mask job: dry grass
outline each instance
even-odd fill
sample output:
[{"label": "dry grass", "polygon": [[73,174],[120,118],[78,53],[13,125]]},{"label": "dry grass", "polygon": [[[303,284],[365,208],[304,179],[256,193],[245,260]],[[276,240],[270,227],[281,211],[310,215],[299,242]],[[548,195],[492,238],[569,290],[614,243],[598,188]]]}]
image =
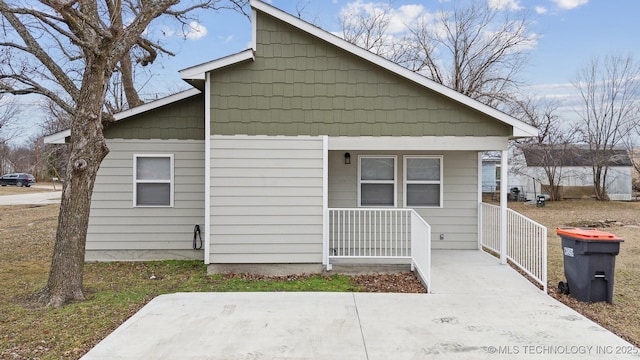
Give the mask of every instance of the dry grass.
[{"label": "dry grass", "polygon": [[[53,183],[38,183],[29,187],[5,186],[0,186],[0,196],[7,195],[14,195],[28,193],[46,192],[53,191],[51,187],[52,187]],[[55,187],[57,190],[61,190],[61,184],[56,182]],[[42,187],[46,185],[46,188]]]},{"label": "dry grass", "polygon": [[[576,200],[574,201],[548,202],[544,208],[537,208],[533,205],[526,205],[522,203],[510,203],[510,207],[547,227],[548,231],[548,282],[550,294],[569,306],[634,344],[640,347],[640,202],[597,202],[589,200]],[[559,294],[557,290],[558,282],[565,281],[562,249],[560,238],[556,235],[555,228],[562,226],[588,226],[601,223],[610,223],[610,227],[598,229],[615,234],[625,240],[621,245],[620,253],[616,258],[616,267],[613,304],[580,302],[569,296]]]}]

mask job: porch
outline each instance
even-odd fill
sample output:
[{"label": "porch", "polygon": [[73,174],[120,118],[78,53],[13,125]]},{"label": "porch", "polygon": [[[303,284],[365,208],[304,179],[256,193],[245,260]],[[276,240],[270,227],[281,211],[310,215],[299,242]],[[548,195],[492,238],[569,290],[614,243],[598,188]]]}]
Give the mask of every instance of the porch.
[{"label": "porch", "polygon": [[[369,264],[379,266],[383,264],[408,264],[429,291],[433,292],[432,279],[432,258],[431,227],[414,209],[394,209],[332,208],[327,210],[328,221],[324,237],[323,262],[327,271],[331,271],[333,264]],[[502,264],[509,264],[516,268],[546,293],[547,287],[547,228],[507,208],[479,202],[478,213],[478,250],[495,255]],[[438,284],[447,282],[446,278],[436,280]],[[453,258],[454,263],[460,263],[460,259]],[[461,256],[466,252],[460,251]]]}]

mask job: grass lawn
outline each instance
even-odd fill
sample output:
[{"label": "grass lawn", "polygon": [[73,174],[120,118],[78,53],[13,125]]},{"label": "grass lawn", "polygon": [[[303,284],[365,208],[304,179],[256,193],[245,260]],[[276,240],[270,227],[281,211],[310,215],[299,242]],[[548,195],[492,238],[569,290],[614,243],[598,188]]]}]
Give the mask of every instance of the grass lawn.
[{"label": "grass lawn", "polygon": [[[52,185],[58,190],[62,190],[62,184],[58,183],[52,184],[54,183],[38,183],[29,187],[25,187],[9,186],[10,185],[4,186],[0,186],[0,196],[7,195],[12,195],[26,193],[48,192],[53,191]],[[47,186],[47,188],[43,188],[42,186]]]},{"label": "grass lawn", "polygon": [[[0,359],[76,359],[81,356],[154,297],[165,293],[199,291],[358,291],[363,290],[353,278],[344,276],[289,277],[278,281],[257,277],[221,276],[206,276],[206,267],[200,261],[176,261],[133,263],[90,263],[85,266],[85,293],[88,301],[69,305],[61,309],[50,309],[30,300],[30,296],[43,287],[46,281],[56,226],[58,206],[0,206],[0,259]],[[618,220],[623,224],[606,229],[625,239],[617,259],[615,297],[613,305],[603,303],[583,304],[563,295],[551,293],[562,301],[637,345],[640,340],[640,265],[637,259],[640,253],[640,203],[550,202],[542,209],[520,204],[511,204],[518,210],[549,227],[549,289],[554,290],[557,282],[564,279],[559,240],[552,229],[558,226],[581,221]]]},{"label": "grass lawn", "polygon": [[359,291],[364,290],[353,277],[336,275],[328,276],[317,275],[284,277],[277,279],[249,276],[207,275],[205,265],[200,261],[186,261],[90,263],[86,264],[84,280],[86,301],[69,305],[61,309],[49,309],[31,300],[31,296],[45,285],[54,241],[58,209],[57,205],[41,206],[0,206],[0,259],[0,287],[0,359],[77,359],[85,353],[153,298],[163,293],[186,292],[256,291]]}]

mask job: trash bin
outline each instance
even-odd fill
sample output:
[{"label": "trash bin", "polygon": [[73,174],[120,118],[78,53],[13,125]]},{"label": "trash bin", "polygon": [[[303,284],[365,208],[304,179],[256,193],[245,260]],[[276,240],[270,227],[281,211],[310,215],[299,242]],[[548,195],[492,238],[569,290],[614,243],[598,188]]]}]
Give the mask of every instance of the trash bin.
[{"label": "trash bin", "polygon": [[586,302],[597,302],[602,301],[613,302],[613,294],[615,263],[615,257],[619,252],[620,244],[624,240],[612,234],[592,228],[556,228],[557,233],[561,238],[564,257],[564,269],[567,283],[560,282],[559,290],[566,294],[570,294],[578,300]]}]

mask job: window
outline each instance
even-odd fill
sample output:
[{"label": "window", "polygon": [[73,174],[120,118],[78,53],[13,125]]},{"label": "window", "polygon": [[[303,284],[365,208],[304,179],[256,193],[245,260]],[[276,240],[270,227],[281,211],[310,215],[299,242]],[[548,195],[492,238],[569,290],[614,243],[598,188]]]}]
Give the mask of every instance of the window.
[{"label": "window", "polygon": [[141,207],[169,207],[173,206],[173,155],[134,155],[134,206]]},{"label": "window", "polygon": [[406,207],[442,207],[442,156],[404,156],[405,190],[404,202]]},{"label": "window", "polygon": [[385,207],[392,207],[396,206],[396,156],[361,156],[359,159],[359,185],[358,194],[360,206]]}]

